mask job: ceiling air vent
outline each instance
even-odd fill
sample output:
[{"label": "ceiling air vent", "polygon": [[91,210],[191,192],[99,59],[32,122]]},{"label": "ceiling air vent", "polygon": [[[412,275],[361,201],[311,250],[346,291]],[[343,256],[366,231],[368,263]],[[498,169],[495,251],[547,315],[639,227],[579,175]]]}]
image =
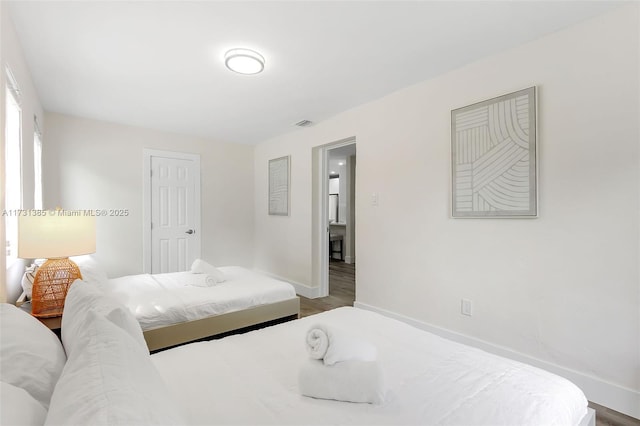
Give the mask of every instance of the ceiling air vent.
[{"label": "ceiling air vent", "polygon": [[312,125],[313,124],[312,121],[306,120],[302,120],[296,123],[295,122],[295,126],[303,127],[307,127]]}]

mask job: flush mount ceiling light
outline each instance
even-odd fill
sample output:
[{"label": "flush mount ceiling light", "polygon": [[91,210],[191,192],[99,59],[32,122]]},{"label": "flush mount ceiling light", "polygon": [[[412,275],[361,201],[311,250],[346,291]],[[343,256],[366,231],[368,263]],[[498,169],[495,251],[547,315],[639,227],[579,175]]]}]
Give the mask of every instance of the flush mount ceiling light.
[{"label": "flush mount ceiling light", "polygon": [[265,60],[263,56],[256,52],[248,49],[238,49],[230,49],[225,55],[225,64],[228,69],[237,73],[248,75],[259,73],[263,71]]}]

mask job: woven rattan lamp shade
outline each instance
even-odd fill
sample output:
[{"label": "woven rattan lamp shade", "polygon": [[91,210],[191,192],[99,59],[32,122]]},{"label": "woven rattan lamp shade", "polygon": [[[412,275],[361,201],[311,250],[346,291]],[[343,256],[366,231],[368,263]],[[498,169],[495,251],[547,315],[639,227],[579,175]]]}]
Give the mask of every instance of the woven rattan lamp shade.
[{"label": "woven rattan lamp shade", "polygon": [[95,216],[85,215],[83,211],[73,211],[59,210],[47,212],[48,215],[20,216],[18,220],[18,257],[25,258],[45,258],[49,259],[38,269],[34,280],[32,292],[32,315],[39,317],[51,317],[61,315],[64,307],[64,301],[69,287],[75,280],[82,277],[78,266],[67,257],[72,256],[94,253],[96,245]]}]

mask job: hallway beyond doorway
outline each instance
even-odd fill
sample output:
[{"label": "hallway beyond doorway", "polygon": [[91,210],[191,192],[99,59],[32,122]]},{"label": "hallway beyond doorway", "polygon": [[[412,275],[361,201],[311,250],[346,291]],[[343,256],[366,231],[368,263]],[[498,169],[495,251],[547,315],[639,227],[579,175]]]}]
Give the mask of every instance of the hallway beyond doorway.
[{"label": "hallway beyond doorway", "polygon": [[349,264],[339,260],[330,260],[329,265],[329,296],[321,298],[310,299],[300,296],[300,316],[303,317],[344,306],[353,306],[355,299],[355,264]]}]

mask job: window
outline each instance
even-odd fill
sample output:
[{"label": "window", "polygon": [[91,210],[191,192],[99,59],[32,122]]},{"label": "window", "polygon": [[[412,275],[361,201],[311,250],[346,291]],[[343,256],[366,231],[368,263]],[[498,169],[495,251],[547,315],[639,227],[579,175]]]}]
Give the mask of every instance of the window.
[{"label": "window", "polygon": [[37,121],[37,117],[34,116],[34,129],[35,127],[34,136],[34,209],[38,210],[42,210],[43,202],[42,183],[42,145],[41,132]]},{"label": "window", "polygon": [[5,170],[6,176],[5,207],[7,213],[4,217],[6,230],[6,252],[7,260],[14,260],[17,256],[17,214],[15,210],[21,209],[22,203],[21,147],[21,109],[19,104],[20,98],[20,92],[11,72],[7,69],[6,109],[5,134]]}]

